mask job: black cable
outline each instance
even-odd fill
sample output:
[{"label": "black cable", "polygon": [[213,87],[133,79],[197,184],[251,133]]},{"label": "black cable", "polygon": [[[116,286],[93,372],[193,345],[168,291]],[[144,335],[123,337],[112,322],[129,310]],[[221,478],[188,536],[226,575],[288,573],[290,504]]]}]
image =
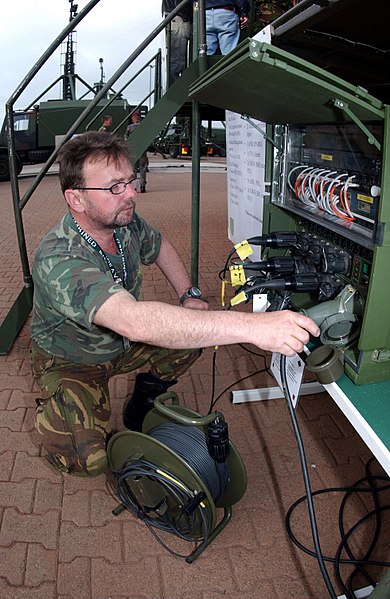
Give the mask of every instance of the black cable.
[{"label": "black cable", "polygon": [[[166,550],[176,557],[187,558],[192,554],[184,555],[180,554],[171,549],[159,536],[153,529],[154,528],[171,533],[185,540],[194,542],[194,532],[203,530],[203,538],[196,539],[207,543],[212,526],[212,515],[206,501],[203,507],[197,506],[192,514],[185,514],[185,519],[175,513],[175,519],[171,517],[168,508],[159,518],[148,516],[150,512],[158,507],[151,508],[141,507],[131,489],[128,481],[137,480],[143,476],[160,485],[170,497],[175,499],[178,506],[186,506],[194,497],[180,481],[176,481],[172,474],[159,467],[158,472],[155,465],[144,460],[125,464],[121,471],[113,471],[116,478],[116,492],[121,501],[123,506],[146,524],[153,535]],[[196,522],[196,515],[201,522]]]},{"label": "black cable", "polygon": [[[202,540],[206,544],[212,529],[213,519],[206,493],[201,490],[197,493],[189,489],[176,475],[143,459],[124,464],[122,469],[114,472],[116,480],[116,492],[124,507],[147,524],[148,528],[163,547],[176,557],[187,558],[192,554],[182,555],[170,548],[152,528],[172,533],[185,540],[194,542]],[[216,463],[209,453],[206,435],[201,428],[169,422],[158,426],[150,432],[149,436],[177,454],[206,486],[213,500],[217,501],[222,498],[230,479],[229,469],[227,463]],[[148,495],[147,491],[141,504],[135,495],[137,483],[143,478],[160,487],[161,499],[157,505],[149,506],[145,505]]]},{"label": "black cable", "polygon": [[301,463],[302,472],[307,496],[309,515],[313,540],[316,551],[316,555],[322,576],[330,597],[333,599],[338,599],[328,574],[322,554],[319,540],[318,531],[314,507],[313,498],[303,442],[292,401],[287,382],[286,365],[286,356],[281,355],[280,365],[280,369],[282,385],[291,419],[297,443],[299,455]]},{"label": "black cable", "polygon": [[[220,398],[229,390],[237,384],[238,384],[252,377],[262,373],[265,372],[270,372],[269,368],[270,367],[266,366],[263,368],[255,371],[239,379],[238,379],[226,387],[215,399],[211,401],[208,412],[207,413],[208,415],[212,412],[214,407]],[[265,362],[265,357],[260,355],[260,357],[264,359]]]},{"label": "black cable", "polygon": [[[380,517],[381,507],[379,497],[378,490],[375,484],[375,477],[371,476],[370,468],[373,458],[366,465],[366,480],[369,486],[375,509],[374,511],[375,519],[375,527],[374,534],[369,547],[361,560],[366,561],[372,553],[375,547],[380,534],[381,524],[381,515]],[[355,557],[347,541],[347,536],[345,533],[343,517],[346,504],[348,499],[353,492],[352,490],[346,493],[342,500],[339,512],[339,528],[342,541],[338,551],[337,556],[341,556],[341,552],[344,547],[350,559]],[[353,592],[353,577],[359,572],[374,588],[376,583],[362,566],[358,565],[350,576],[348,582],[348,590],[351,595]],[[335,574],[340,583],[341,588],[346,590],[340,574],[338,562],[336,560],[335,567]]]},{"label": "black cable", "polygon": [[[292,531],[291,524],[292,515],[295,509],[303,502],[307,500],[307,496],[305,495],[298,499],[291,505],[286,514],[285,521],[286,528],[288,535],[291,540],[298,548],[311,557],[317,557],[316,552],[303,545],[297,538]],[[390,566],[390,562],[375,560],[363,560],[354,558],[350,559],[341,558],[338,560],[334,557],[323,555],[323,560],[334,564],[337,560],[341,564],[349,564],[355,565],[359,564],[382,567]],[[320,489],[311,493],[313,497],[324,494],[340,492],[347,493],[351,491],[351,487],[336,487],[334,488]],[[362,488],[356,487],[353,492],[371,492],[371,489],[363,487]],[[390,489],[390,486],[381,487],[380,491],[386,491]],[[381,480],[388,480],[388,477],[375,477]],[[389,509],[389,506],[384,506],[381,510],[383,511]],[[369,514],[366,514],[363,518],[365,520],[368,518]],[[362,479],[355,484],[360,484],[365,479]],[[354,525],[354,529],[361,522],[360,521]],[[369,513],[373,515],[375,511]]]}]

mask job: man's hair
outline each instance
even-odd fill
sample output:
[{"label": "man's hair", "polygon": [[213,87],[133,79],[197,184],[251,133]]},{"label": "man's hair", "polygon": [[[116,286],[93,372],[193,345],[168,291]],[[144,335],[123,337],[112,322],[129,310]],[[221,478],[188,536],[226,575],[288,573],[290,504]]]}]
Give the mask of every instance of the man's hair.
[{"label": "man's hair", "polygon": [[60,150],[58,155],[59,169],[59,175],[62,192],[68,189],[76,189],[85,185],[83,168],[86,161],[97,162],[106,158],[107,164],[113,162],[118,166],[120,159],[126,159],[131,165],[131,155],[127,144],[123,138],[112,133],[91,131],[76,136],[66,142]]}]

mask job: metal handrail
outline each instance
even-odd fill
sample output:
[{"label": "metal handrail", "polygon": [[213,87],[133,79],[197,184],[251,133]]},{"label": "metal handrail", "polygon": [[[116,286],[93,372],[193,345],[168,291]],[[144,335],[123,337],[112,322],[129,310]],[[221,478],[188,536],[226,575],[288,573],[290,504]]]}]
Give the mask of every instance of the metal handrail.
[{"label": "metal handrail", "polygon": [[[29,265],[22,215],[23,209],[56,159],[59,151],[63,144],[70,139],[101,99],[106,97],[108,91],[113,85],[146,48],[167,26],[171,21],[191,0],[183,0],[146,38],[138,47],[123,63],[112,76],[98,92],[65,135],[61,143],[54,151],[44,165],[25,194],[21,198],[18,184],[17,163],[17,156],[15,146],[15,134],[13,117],[15,103],[29,84],[51,56],[70,33],[101,0],[91,0],[88,4],[73,18],[42,55],[25,77],[8,100],[5,107],[6,114],[5,118],[8,153],[10,168],[10,180],[15,222],[25,287],[32,287],[32,280]],[[204,14],[204,0],[200,0],[196,5],[202,5]],[[205,49],[205,39],[203,45]]]},{"label": "metal handrail", "polygon": [[[161,50],[159,50],[144,66],[139,69],[135,75],[131,77],[129,81],[122,86],[117,92],[115,92],[106,105],[102,107],[92,120],[85,126],[87,131],[92,124],[92,123],[96,121],[101,114],[106,111],[108,106],[111,105],[114,100],[118,98],[127,87],[153,62],[161,61]],[[131,112],[130,115],[126,115],[125,119],[124,119],[116,129],[116,130],[131,116]],[[148,94],[147,99],[151,96],[152,92]],[[137,106],[138,109],[142,102]]]}]

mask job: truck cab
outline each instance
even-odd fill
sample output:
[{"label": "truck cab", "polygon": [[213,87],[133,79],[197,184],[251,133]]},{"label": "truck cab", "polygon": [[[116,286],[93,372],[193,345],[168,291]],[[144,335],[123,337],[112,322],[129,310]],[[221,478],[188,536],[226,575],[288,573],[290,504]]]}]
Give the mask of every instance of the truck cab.
[{"label": "truck cab", "polygon": [[[48,100],[27,110],[14,111],[15,150],[17,157],[17,169],[19,174],[25,164],[36,164],[46,162],[65,135],[89,104],[90,100]],[[126,129],[129,114],[136,107],[129,105],[126,99],[118,99],[110,102],[106,100],[101,101],[94,108],[91,115],[78,127],[76,133],[81,133],[87,130],[97,130],[101,125],[101,114],[110,114],[113,120],[112,131],[123,135]],[[8,181],[10,177],[5,121],[0,133],[0,181]],[[141,106],[143,113],[147,112],[147,107]]]}]

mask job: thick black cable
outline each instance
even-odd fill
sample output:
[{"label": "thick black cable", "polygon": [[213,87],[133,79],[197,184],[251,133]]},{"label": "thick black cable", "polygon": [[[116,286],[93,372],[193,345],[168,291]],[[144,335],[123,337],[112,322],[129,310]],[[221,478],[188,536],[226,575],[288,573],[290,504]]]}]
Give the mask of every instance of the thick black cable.
[{"label": "thick black cable", "polygon": [[316,555],[322,576],[330,597],[333,599],[337,599],[337,596],[329,577],[322,554],[319,538],[310,480],[302,437],[300,431],[296,416],[287,382],[286,367],[286,356],[281,355],[280,365],[280,369],[282,385],[296,438],[303,476],[307,497],[312,536],[317,555]]},{"label": "thick black cable", "polygon": [[[286,528],[288,535],[291,540],[298,548],[311,557],[317,557],[316,553],[301,543],[292,531],[291,522],[292,515],[295,509],[303,502],[307,500],[307,496],[305,495],[298,499],[291,505],[286,514],[285,521]],[[340,564],[359,564],[382,567],[390,566],[390,562],[375,560],[363,560],[354,558],[350,559],[345,559],[341,558],[338,560]],[[351,487],[336,487],[334,488],[320,489],[311,493],[313,497],[324,494],[341,492],[344,493],[351,491]],[[371,493],[371,490],[366,487],[357,487],[352,490],[358,493]],[[334,557],[323,555],[324,560],[334,564],[336,562],[336,558]],[[387,491],[390,489],[390,485],[379,488],[380,491]],[[375,477],[380,480],[388,480],[388,477]],[[385,506],[381,508],[381,511],[389,509],[389,506]],[[357,484],[362,482],[366,479],[361,479]],[[362,518],[367,519],[367,514]]]},{"label": "thick black cable", "polygon": [[[262,373],[265,372],[270,372],[268,367],[266,365],[266,367],[255,371],[241,378],[236,380],[225,388],[213,401],[212,400],[209,407],[208,414],[212,412],[214,407],[221,397],[234,386],[252,377]],[[259,356],[261,357],[265,360],[264,356]]]},{"label": "thick black cable", "polygon": [[[291,520],[294,510],[303,502],[307,499],[306,495],[303,495],[292,504],[287,511],[285,521],[287,533],[293,543],[303,552],[312,557],[316,557],[316,553],[301,543],[294,534],[291,527]],[[390,566],[390,562],[385,562],[374,560],[367,560],[363,562],[361,559],[341,559],[338,561],[342,564],[357,564],[364,563],[371,566]],[[313,497],[330,493],[348,493],[351,489],[351,487],[330,487],[326,489],[321,489],[312,492]],[[357,493],[371,493],[371,490],[366,487],[357,487],[352,490]],[[334,557],[324,556],[324,560],[333,563],[337,560]],[[390,489],[390,485],[380,488],[380,491],[387,491]],[[388,480],[388,477],[383,477],[377,476],[377,480]],[[355,484],[361,484],[365,479],[362,479]],[[389,509],[386,505],[383,509]]]},{"label": "thick black cable", "polygon": [[[380,534],[381,524],[381,516],[380,512],[381,508],[379,499],[378,490],[375,485],[374,478],[371,474],[369,466],[373,462],[373,457],[366,465],[365,471],[366,473],[366,480],[369,487],[375,508],[374,512],[375,516],[375,525],[374,534],[369,547],[362,559],[363,561],[368,559],[372,553],[375,547]],[[353,491],[346,493],[342,500],[339,512],[339,530],[342,541],[342,546],[339,550],[338,555],[340,555],[343,547],[350,559],[355,557],[346,539],[343,517],[346,504],[352,492]],[[353,578],[359,572],[374,588],[376,583],[361,565],[357,565],[354,572],[349,576],[348,585],[349,594],[353,592],[352,586]],[[337,560],[335,566],[335,574],[337,578],[341,583],[341,588],[346,589],[342,581]]]}]

